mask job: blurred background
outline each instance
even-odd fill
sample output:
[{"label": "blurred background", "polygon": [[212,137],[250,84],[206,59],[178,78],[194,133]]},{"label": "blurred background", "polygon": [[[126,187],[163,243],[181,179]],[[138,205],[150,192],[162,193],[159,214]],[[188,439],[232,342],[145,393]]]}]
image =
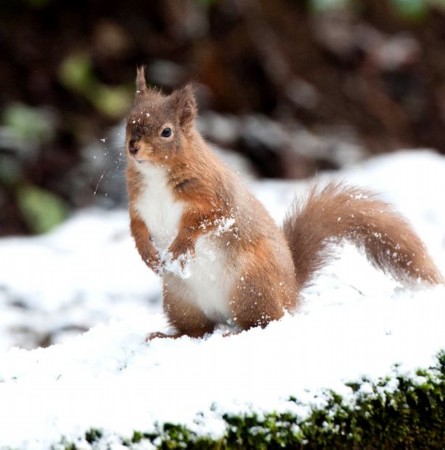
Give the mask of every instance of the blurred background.
[{"label": "blurred background", "polygon": [[59,223],[76,208],[94,205],[109,208],[125,206],[123,135],[123,120],[133,98],[136,65],[147,64],[149,82],[168,91],[192,80],[196,83],[201,116],[199,125],[207,139],[220,149],[244,155],[253,173],[264,178],[304,178],[326,169],[333,170],[351,165],[374,154],[393,151],[400,148],[432,148],[445,154],[445,0],[131,0],[111,2],[103,0],[0,0],[0,235],[43,233]]}]

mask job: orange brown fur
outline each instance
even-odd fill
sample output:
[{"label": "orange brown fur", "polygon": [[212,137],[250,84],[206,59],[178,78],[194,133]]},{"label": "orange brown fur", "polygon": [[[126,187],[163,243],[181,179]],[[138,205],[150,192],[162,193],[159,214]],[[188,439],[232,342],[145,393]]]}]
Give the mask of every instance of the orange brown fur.
[{"label": "orange brown fur", "polygon": [[[191,86],[187,86],[168,96],[147,88],[143,69],[138,69],[136,101],[128,117],[126,142],[127,158],[127,181],[131,229],[138,251],[147,265],[162,276],[164,311],[176,332],[172,337],[186,335],[197,337],[213,331],[216,324],[222,322],[232,323],[242,329],[265,325],[297,307],[299,292],[330,257],[329,246],[332,240],[348,239],[364,249],[370,260],[380,268],[403,280],[420,280],[438,284],[442,279],[419,239],[409,225],[387,205],[366,191],[332,183],[320,191],[313,188],[305,205],[296,205],[280,230],[263,206],[234,174],[211,151],[194,126],[197,109]],[[191,268],[191,275],[186,277],[171,271],[165,259],[165,254]],[[164,227],[170,231],[166,243],[162,240]],[[166,336],[162,333],[155,333],[150,338]],[[164,217],[158,210],[166,207]],[[160,183],[158,190],[153,180]]]},{"label": "orange brown fur", "polygon": [[300,285],[306,285],[312,277],[326,262],[330,255],[330,244],[345,238],[364,250],[369,260],[378,268],[393,275],[397,279],[407,282],[419,280],[435,284],[443,282],[443,278],[427,252],[426,248],[408,223],[386,203],[376,197],[375,193],[359,188],[332,182],[321,190],[313,187],[305,203],[296,203],[284,222],[283,226],[292,252],[295,266],[301,269],[296,272]]}]

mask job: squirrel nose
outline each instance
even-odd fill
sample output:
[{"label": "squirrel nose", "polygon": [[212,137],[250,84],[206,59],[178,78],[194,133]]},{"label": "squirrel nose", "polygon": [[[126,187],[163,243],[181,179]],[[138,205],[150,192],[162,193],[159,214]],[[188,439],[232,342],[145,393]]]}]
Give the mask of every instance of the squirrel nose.
[{"label": "squirrel nose", "polygon": [[134,155],[138,153],[139,147],[135,139],[131,139],[129,142],[129,150],[130,154]]}]

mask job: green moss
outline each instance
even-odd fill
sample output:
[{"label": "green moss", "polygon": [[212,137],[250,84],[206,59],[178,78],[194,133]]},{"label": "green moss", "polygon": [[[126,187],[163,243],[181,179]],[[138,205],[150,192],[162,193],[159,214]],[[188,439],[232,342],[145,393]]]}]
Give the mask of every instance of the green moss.
[{"label": "green moss", "polygon": [[101,430],[93,429],[91,429],[86,433],[85,438],[88,443],[92,444],[99,441],[102,438],[103,434]]},{"label": "green moss", "polygon": [[[393,377],[386,377],[374,382],[364,378],[356,382],[346,384],[351,389],[351,398],[347,400],[333,391],[328,390],[323,393],[326,405],[322,408],[313,408],[307,417],[301,419],[292,413],[283,413],[271,412],[260,417],[255,414],[238,416],[228,414],[223,416],[226,426],[226,433],[218,439],[199,435],[183,425],[167,423],[158,425],[152,434],[135,431],[131,440],[122,439],[122,445],[129,448],[145,443],[150,443],[163,450],[190,449],[228,450],[249,449],[261,450],[266,449],[341,449],[362,450],[373,449],[392,450],[445,449],[445,351],[438,355],[436,366],[418,371],[413,376],[401,375],[395,367]],[[97,430],[91,430],[86,436],[86,440],[92,444],[92,448],[100,448],[102,433]],[[298,403],[297,399],[291,397],[290,401]]]}]

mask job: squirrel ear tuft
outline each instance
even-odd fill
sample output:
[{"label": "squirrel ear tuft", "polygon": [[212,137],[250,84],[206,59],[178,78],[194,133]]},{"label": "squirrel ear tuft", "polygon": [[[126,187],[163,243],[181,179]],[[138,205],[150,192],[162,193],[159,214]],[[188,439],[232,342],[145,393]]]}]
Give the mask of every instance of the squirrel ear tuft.
[{"label": "squirrel ear tuft", "polygon": [[194,87],[189,84],[184,87],[174,92],[171,96],[174,98],[175,106],[179,120],[180,125],[183,130],[187,130],[192,126],[197,114],[197,105],[194,92]]},{"label": "squirrel ear tuft", "polygon": [[146,84],[145,71],[145,66],[140,66],[137,68],[136,87],[136,95],[144,94],[148,93],[148,89]]}]

